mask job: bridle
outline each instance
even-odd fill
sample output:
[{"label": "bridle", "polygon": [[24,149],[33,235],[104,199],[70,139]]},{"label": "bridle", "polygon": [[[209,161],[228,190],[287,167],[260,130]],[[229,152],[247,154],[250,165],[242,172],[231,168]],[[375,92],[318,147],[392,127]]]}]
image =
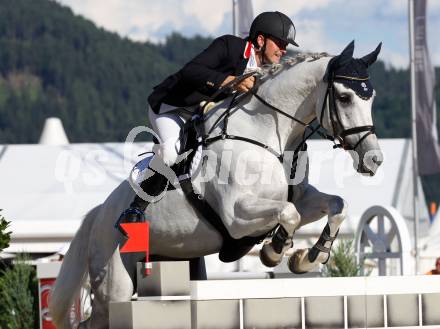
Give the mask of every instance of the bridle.
[{"label": "bridle", "polygon": [[[329,78],[327,78],[328,84],[320,116],[320,124],[322,124],[324,116],[325,106],[328,98],[329,119],[331,123],[333,132],[333,136],[329,136],[332,140],[336,140],[340,143],[335,145],[336,147],[340,147],[346,150],[355,150],[365,138],[372,134],[375,134],[375,129],[374,125],[367,125],[344,129],[342,122],[336,103],[336,98],[334,86],[335,79],[342,80],[367,81],[370,77],[362,78],[329,74]],[[353,147],[346,140],[347,136],[360,133],[366,132]]]},{"label": "bridle", "polygon": [[[240,103],[242,99],[250,94],[267,107],[276,112],[304,126],[305,128],[310,130],[310,133],[306,134],[307,129],[304,131],[303,138],[294,151],[294,159],[297,159],[299,151],[306,149],[306,141],[316,133],[325,139],[331,140],[334,144],[333,148],[342,148],[346,150],[355,150],[366,137],[375,133],[375,127],[372,125],[359,126],[345,129],[342,123],[338,109],[336,105],[335,92],[333,84],[336,77],[339,80],[368,80],[368,78],[364,79],[353,77],[330,75],[327,79],[328,84],[322,105],[319,123],[315,125],[312,124],[318,119],[316,117],[308,123],[302,121],[269,103],[259,95],[256,90],[252,90],[243,94],[235,94],[232,99],[226,111],[219,116],[208,132],[200,139],[199,144],[206,146],[220,140],[230,139],[235,140],[239,140],[253,144],[263,148],[267,150],[276,156],[280,162],[283,162],[284,154],[278,152],[269,146],[260,142],[246,137],[233,135],[228,134],[227,130],[230,113],[232,108]],[[329,117],[333,131],[333,136],[321,130],[325,112],[327,101],[328,100]],[[346,141],[346,137],[350,135],[356,134],[366,132],[353,147]],[[217,125],[223,119],[224,123],[221,134],[213,137],[209,137]],[[240,81],[248,77],[253,74],[246,74],[245,78],[239,77]],[[339,141],[338,145],[335,141]],[[254,71],[253,75],[257,74]]]}]

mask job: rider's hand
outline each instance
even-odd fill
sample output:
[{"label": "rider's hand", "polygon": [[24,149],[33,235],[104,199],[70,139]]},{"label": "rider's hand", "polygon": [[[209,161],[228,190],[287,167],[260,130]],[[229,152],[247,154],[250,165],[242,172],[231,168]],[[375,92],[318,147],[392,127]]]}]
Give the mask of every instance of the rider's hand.
[{"label": "rider's hand", "polygon": [[[246,92],[253,88],[253,87],[255,83],[255,78],[256,77],[252,76],[245,79],[236,85],[235,85],[232,87],[234,91],[235,90],[241,92]],[[224,82],[220,85],[223,86],[234,80],[237,77],[233,76],[229,76],[223,81]]]},{"label": "rider's hand", "polygon": [[235,86],[234,85],[234,89],[240,92],[247,92],[254,87],[255,81],[255,77],[253,76],[251,76],[245,79]]},{"label": "rider's hand", "polygon": [[222,83],[220,87],[222,87],[234,80],[236,77],[231,75],[227,77]]}]

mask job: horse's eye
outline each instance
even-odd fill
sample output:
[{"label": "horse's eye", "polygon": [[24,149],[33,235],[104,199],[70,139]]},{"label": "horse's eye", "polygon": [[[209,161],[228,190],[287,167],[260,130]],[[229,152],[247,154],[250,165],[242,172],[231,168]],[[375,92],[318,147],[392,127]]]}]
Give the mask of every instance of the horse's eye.
[{"label": "horse's eye", "polygon": [[340,102],[344,104],[347,104],[351,102],[351,98],[350,95],[346,94],[340,94],[342,95],[338,95],[337,97]]}]

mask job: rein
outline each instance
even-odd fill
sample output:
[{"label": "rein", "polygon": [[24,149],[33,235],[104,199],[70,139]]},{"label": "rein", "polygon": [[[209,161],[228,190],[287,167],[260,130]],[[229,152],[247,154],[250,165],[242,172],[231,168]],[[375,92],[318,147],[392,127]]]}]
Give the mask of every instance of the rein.
[{"label": "rein", "polygon": [[[227,133],[228,122],[231,110],[235,106],[239,104],[244,97],[250,94],[258,100],[264,105],[274,111],[300,124],[311,131],[307,136],[305,130],[302,140],[294,151],[294,162],[298,156],[299,151],[304,150],[305,146],[307,140],[317,133],[323,138],[332,141],[334,144],[333,148],[342,148],[346,150],[355,150],[366,137],[375,133],[375,127],[371,125],[361,126],[344,129],[336,104],[335,91],[333,85],[334,77],[328,80],[328,85],[321,110],[320,121],[315,127],[311,125],[317,119],[316,117],[308,123],[302,121],[269,103],[253,90],[243,94],[235,94],[232,99],[226,111],[219,116],[206,135],[203,136],[199,144],[206,146],[220,140],[230,139],[231,140],[239,140],[256,145],[267,150],[276,156],[282,164],[284,157],[284,153],[279,153],[271,147],[265,144],[249,138],[241,136],[231,135]],[[323,119],[327,101],[328,100],[329,116],[334,135],[330,135],[320,130]],[[251,76],[256,74],[256,72],[252,72],[237,78],[220,89],[213,98],[228,88]],[[345,138],[350,135],[361,133],[362,132],[368,132],[361,137],[357,143],[353,146],[346,142]],[[217,125],[223,118],[224,124],[221,134],[213,137],[209,137]],[[344,76],[334,76],[339,79],[356,80],[360,80],[359,78]],[[336,134],[338,126],[341,128],[341,132]],[[203,113],[204,105],[201,109],[201,113]],[[339,145],[334,141],[339,141]]]}]

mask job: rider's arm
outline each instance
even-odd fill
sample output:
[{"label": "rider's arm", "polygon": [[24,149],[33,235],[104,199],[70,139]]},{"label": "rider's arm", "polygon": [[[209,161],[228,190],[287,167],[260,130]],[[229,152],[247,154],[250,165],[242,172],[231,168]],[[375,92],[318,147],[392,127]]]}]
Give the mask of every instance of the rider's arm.
[{"label": "rider's arm", "polygon": [[226,37],[221,37],[214,40],[208,47],[182,68],[181,72],[183,79],[187,82],[192,84],[196,89],[217,90],[229,76],[228,74],[215,70],[228,60],[228,53]]}]

